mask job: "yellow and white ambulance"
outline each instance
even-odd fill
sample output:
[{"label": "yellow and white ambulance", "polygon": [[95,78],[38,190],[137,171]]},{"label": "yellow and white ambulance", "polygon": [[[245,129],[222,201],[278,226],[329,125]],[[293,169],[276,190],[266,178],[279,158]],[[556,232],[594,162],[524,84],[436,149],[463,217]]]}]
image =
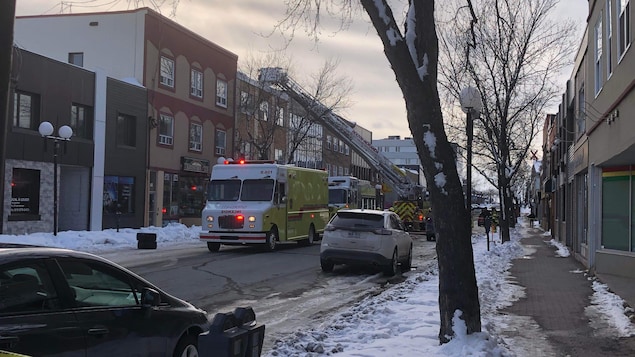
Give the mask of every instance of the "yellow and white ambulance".
[{"label": "yellow and white ambulance", "polygon": [[207,191],[207,201],[202,213],[202,229],[199,240],[206,242],[209,250],[215,252],[219,250],[221,245],[236,245],[259,244],[271,251],[275,250],[276,244],[292,242],[308,245],[319,239],[319,234],[323,233],[329,218],[327,171],[277,164],[273,161],[226,161],[212,167],[211,179]]}]

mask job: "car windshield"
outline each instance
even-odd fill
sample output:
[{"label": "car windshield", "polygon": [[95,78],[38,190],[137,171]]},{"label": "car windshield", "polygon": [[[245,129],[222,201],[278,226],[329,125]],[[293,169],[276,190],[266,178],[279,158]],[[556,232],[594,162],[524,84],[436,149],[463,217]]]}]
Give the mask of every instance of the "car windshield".
[{"label": "car windshield", "polygon": [[241,181],[236,179],[229,180],[212,180],[208,190],[207,201],[237,201],[239,197]]},{"label": "car windshield", "polygon": [[242,201],[271,201],[273,193],[274,187],[274,181],[271,179],[248,179],[243,181],[243,185],[242,192],[240,197]]},{"label": "car windshield", "polygon": [[366,213],[354,212],[339,211],[333,218],[330,224],[335,227],[340,228],[363,229],[369,229],[384,228],[384,219],[383,215]]},{"label": "car windshield", "polygon": [[340,189],[329,189],[329,203],[332,204],[342,204],[347,203],[346,200],[346,190]]}]

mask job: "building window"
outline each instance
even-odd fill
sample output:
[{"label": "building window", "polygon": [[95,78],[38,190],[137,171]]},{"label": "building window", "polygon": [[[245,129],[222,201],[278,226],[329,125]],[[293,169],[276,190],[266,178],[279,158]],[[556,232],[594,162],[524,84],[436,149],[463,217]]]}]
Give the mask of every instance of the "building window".
[{"label": "building window", "polygon": [[283,108],[279,106],[277,107],[276,124],[279,126],[284,126],[284,108]]},{"label": "building window", "polygon": [[166,86],[174,88],[175,63],[172,59],[162,56],[160,63],[160,83]]},{"label": "building window", "polygon": [[215,154],[218,155],[223,155],[225,154],[226,142],[226,132],[222,130],[216,130],[215,137]]},{"label": "building window", "polygon": [[333,144],[333,150],[334,152],[338,152],[339,150],[339,139],[335,138],[334,137]]},{"label": "building window", "polygon": [[79,53],[69,53],[68,56],[68,63],[73,64],[77,66],[83,67],[83,63],[84,55],[82,52],[77,52]]},{"label": "building window", "polygon": [[240,97],[240,108],[242,113],[253,115],[254,110],[253,105],[253,98],[248,92],[242,91],[241,90]]},{"label": "building window", "polygon": [[39,95],[29,93],[16,91],[14,94],[13,119],[13,126],[33,130],[37,130],[39,123]]},{"label": "building window", "polygon": [[607,0],[606,5],[607,6],[606,11],[607,16],[606,33],[607,37],[606,46],[606,50],[607,72],[607,80],[612,73],[612,15],[611,4],[613,0]]},{"label": "building window", "polygon": [[620,57],[624,55],[630,44],[631,35],[630,32],[630,0],[619,0],[620,5],[618,9],[619,13],[618,20],[618,54]]},{"label": "building window", "polygon": [[168,115],[160,114],[159,133],[159,143],[166,145],[173,145],[174,125],[174,118]]},{"label": "building window", "polygon": [[8,221],[40,220],[39,209],[40,185],[40,171],[38,170],[19,168],[13,168],[11,186],[11,209]]},{"label": "building window", "polygon": [[339,151],[340,153],[344,153],[344,143],[340,140],[338,140],[339,144]]},{"label": "building window", "polygon": [[326,140],[326,148],[329,150],[331,150],[332,144],[332,137],[329,135],[327,135]]},{"label": "building window", "polygon": [[595,63],[594,67],[595,81],[595,90],[596,96],[602,87],[602,73],[601,69],[602,49],[602,15],[601,14],[595,26],[594,32],[595,40],[595,57],[594,59]]},{"label": "building window", "polygon": [[203,96],[203,73],[197,70],[193,69],[191,71],[191,95],[195,97],[202,98]]},{"label": "building window", "polygon": [[193,151],[202,151],[202,125],[197,123],[191,123],[190,125],[189,140],[189,149]]},{"label": "building window", "polygon": [[279,162],[280,163],[284,163],[283,150],[281,149],[274,149],[274,156],[275,160]]},{"label": "building window", "polygon": [[222,107],[227,108],[227,82],[223,80],[219,79],[217,80],[216,91],[216,103],[217,105]]},{"label": "building window", "polygon": [[136,147],[136,117],[124,114],[118,114],[117,121],[117,145],[122,146],[132,147]]},{"label": "building window", "polygon": [[70,125],[73,130],[73,136],[75,137],[87,139],[92,139],[92,115],[93,111],[91,107],[89,107],[77,104],[73,104],[71,107],[71,112]]},{"label": "building window", "polygon": [[103,208],[104,214],[127,214],[135,212],[134,198],[135,186],[135,181],[134,177],[118,176],[104,176]]},{"label": "building window", "polygon": [[259,119],[263,120],[264,121],[268,121],[269,111],[269,103],[265,101],[262,101],[259,107]]},{"label": "building window", "polygon": [[347,156],[350,155],[350,147],[346,144],[344,145],[345,149],[345,153]]},{"label": "building window", "polygon": [[586,129],[585,126],[586,121],[585,106],[585,94],[584,83],[581,83],[578,94],[578,116],[576,121],[577,125],[578,135],[582,135]]}]

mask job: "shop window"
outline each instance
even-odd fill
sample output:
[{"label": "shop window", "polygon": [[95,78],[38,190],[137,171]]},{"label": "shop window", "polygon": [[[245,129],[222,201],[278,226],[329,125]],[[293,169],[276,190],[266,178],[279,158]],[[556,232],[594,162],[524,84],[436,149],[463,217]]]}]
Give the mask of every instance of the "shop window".
[{"label": "shop window", "polygon": [[117,144],[120,146],[136,147],[136,117],[128,115],[123,114],[119,114],[117,120]]},{"label": "shop window", "polygon": [[13,114],[13,126],[33,130],[37,130],[39,123],[39,112],[40,106],[39,95],[17,91],[14,93]]},{"label": "shop window", "polygon": [[116,176],[104,176],[103,209],[105,214],[129,214],[135,212],[134,198],[135,188],[135,181],[134,177]]},{"label": "shop window", "polygon": [[179,209],[178,214],[182,217],[199,217],[206,201],[204,184],[206,183],[207,178],[196,176],[181,176],[178,185],[179,189],[178,194]]},{"label": "shop window", "polygon": [[73,130],[73,136],[75,137],[87,139],[92,139],[92,119],[93,109],[87,106],[76,104],[71,105],[71,125],[70,125]]},{"label": "shop window", "polygon": [[21,221],[40,220],[39,210],[40,170],[18,168],[14,168],[12,172],[13,174],[11,185],[11,207],[10,214],[8,218],[9,221]]}]

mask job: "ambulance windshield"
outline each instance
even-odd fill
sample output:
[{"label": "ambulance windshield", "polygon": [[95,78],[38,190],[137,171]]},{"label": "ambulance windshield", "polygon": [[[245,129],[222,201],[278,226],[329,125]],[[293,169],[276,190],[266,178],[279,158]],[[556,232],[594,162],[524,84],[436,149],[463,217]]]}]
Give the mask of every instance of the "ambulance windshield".
[{"label": "ambulance windshield", "polygon": [[243,181],[242,193],[240,197],[241,201],[271,201],[272,199],[274,188],[274,179],[247,179]]},{"label": "ambulance windshield", "polygon": [[236,179],[230,180],[212,180],[209,187],[207,201],[237,201],[239,197],[241,181]]}]

